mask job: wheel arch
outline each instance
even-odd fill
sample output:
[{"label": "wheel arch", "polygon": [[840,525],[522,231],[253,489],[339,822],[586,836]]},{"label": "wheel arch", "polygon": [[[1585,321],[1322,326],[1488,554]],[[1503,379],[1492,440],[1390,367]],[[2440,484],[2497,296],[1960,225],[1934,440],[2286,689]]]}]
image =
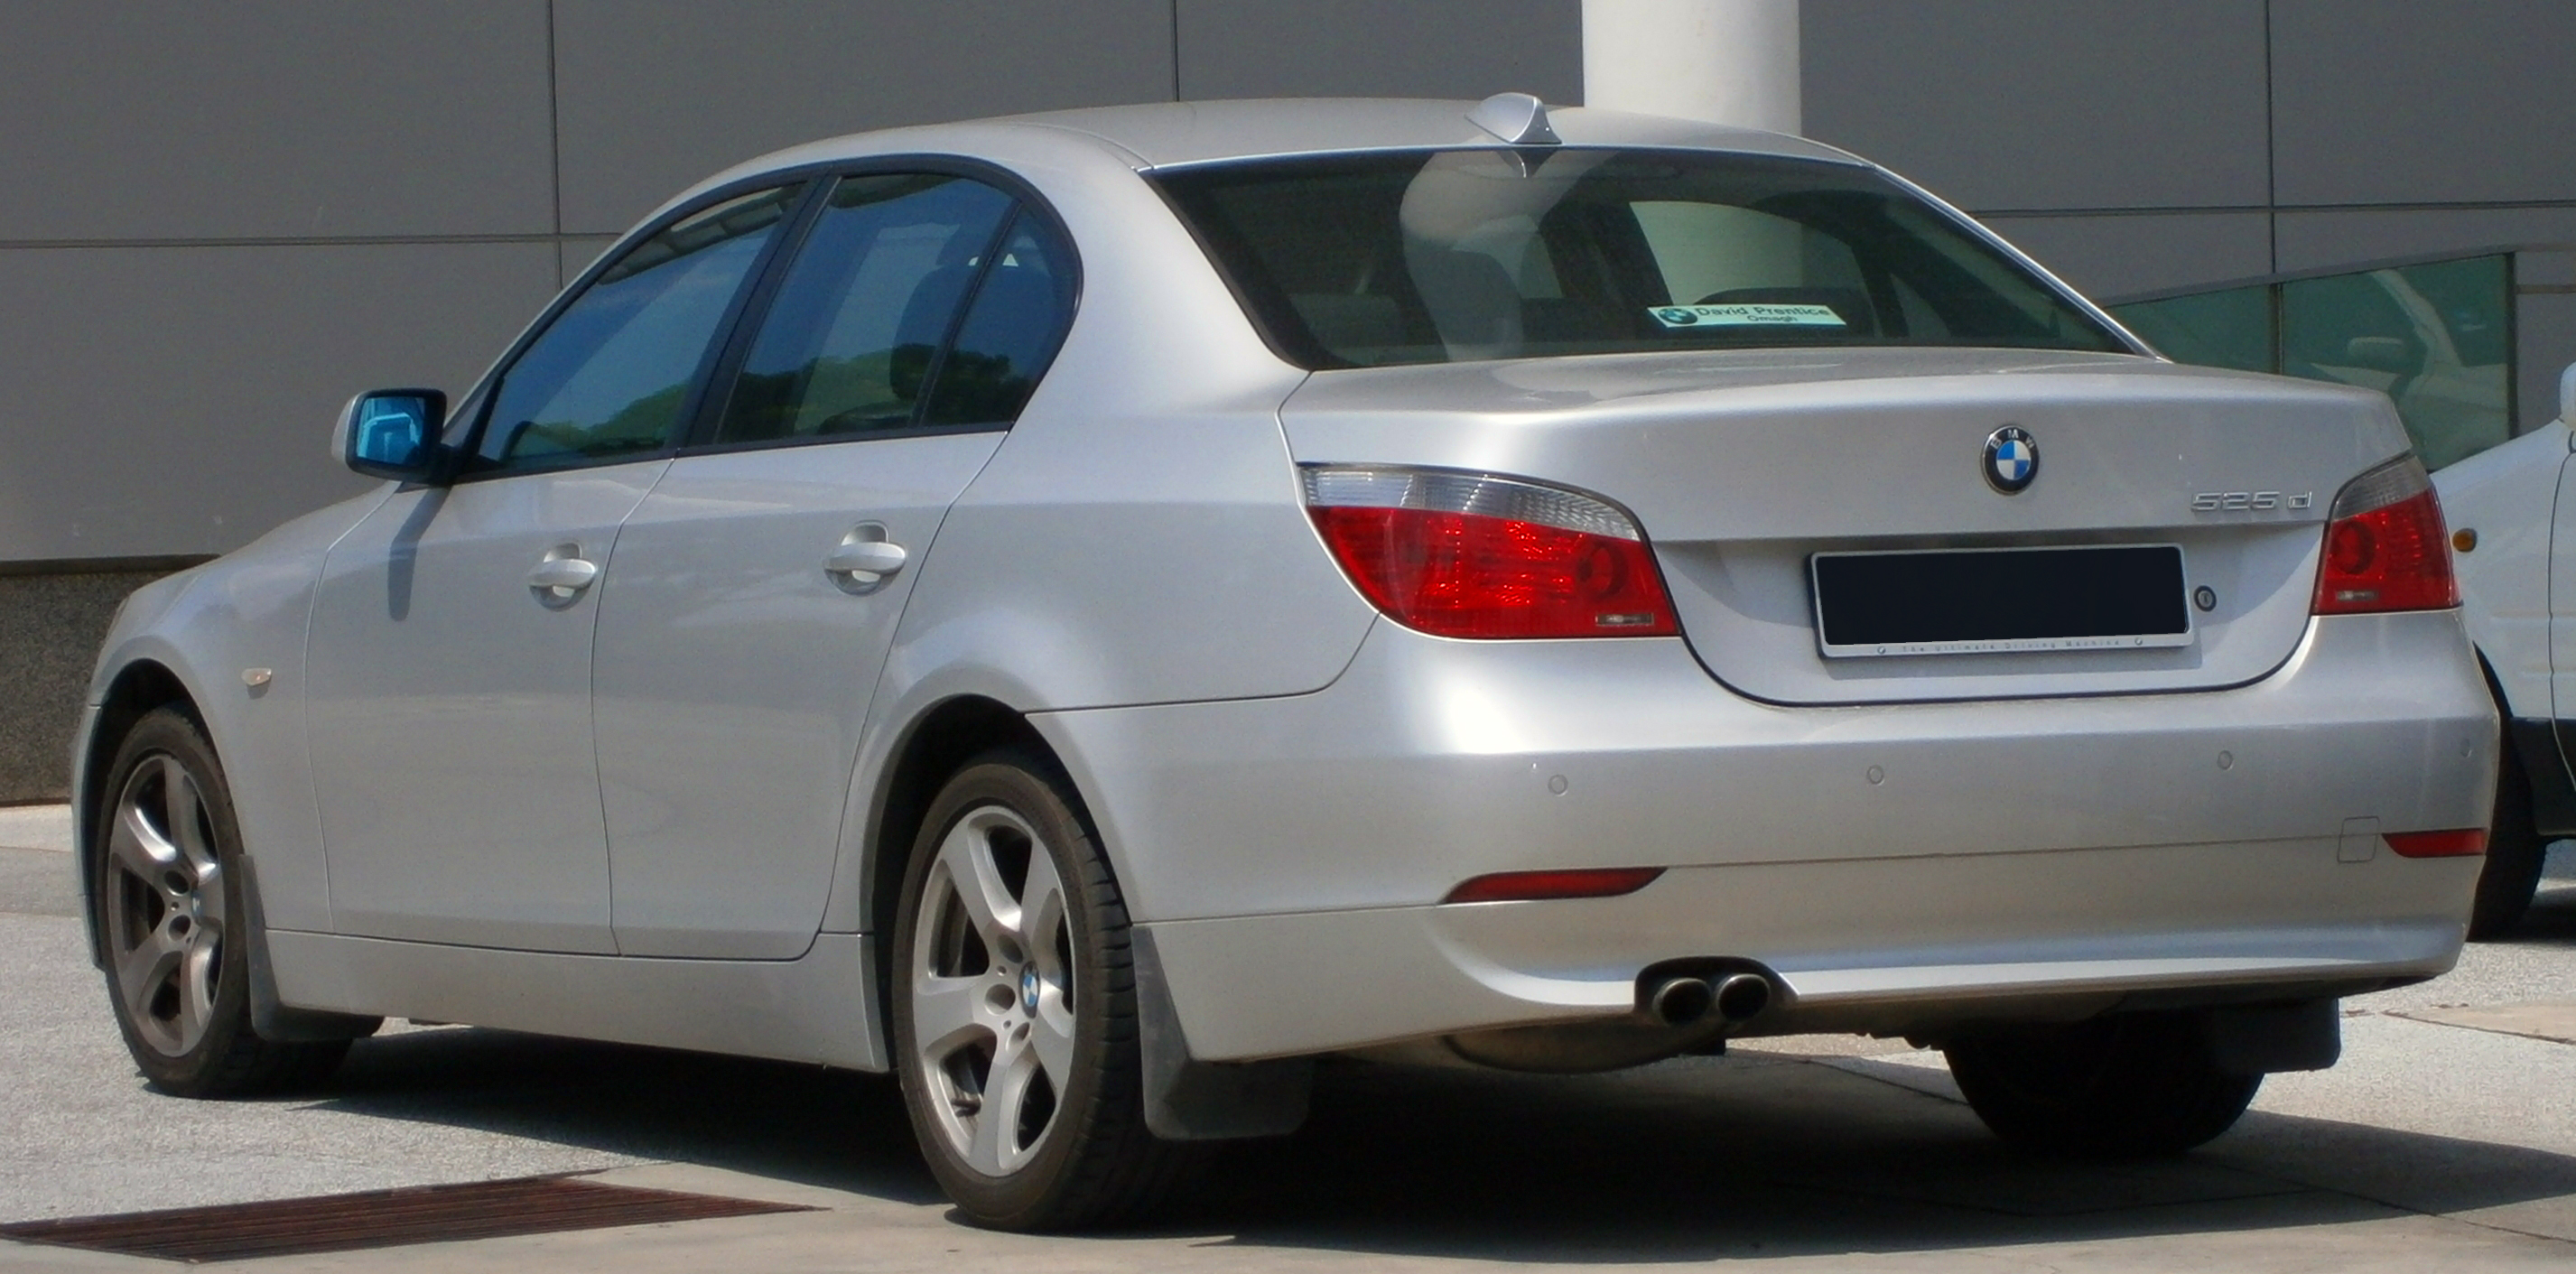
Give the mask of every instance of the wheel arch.
[{"label": "wheel arch", "polygon": [[165,706],[175,706],[205,731],[205,717],[195,695],[173,669],[157,659],[141,656],[125,664],[111,680],[81,748],[79,784],[73,794],[74,839],[84,918],[94,963],[105,968],[105,940],[96,923],[95,908],[88,905],[96,887],[95,837],[100,834],[99,817],[115,755],[134,726],[148,713]]},{"label": "wheel arch", "polygon": [[[893,942],[904,879],[925,817],[943,785],[974,757],[999,748],[1022,748],[1062,766],[1062,761],[1024,713],[998,699],[979,693],[959,693],[935,702],[921,711],[903,732],[877,785],[859,875],[861,898],[860,924],[876,951],[873,1004],[876,1020],[891,1029]],[[1076,791],[1077,815],[1090,820]]]}]

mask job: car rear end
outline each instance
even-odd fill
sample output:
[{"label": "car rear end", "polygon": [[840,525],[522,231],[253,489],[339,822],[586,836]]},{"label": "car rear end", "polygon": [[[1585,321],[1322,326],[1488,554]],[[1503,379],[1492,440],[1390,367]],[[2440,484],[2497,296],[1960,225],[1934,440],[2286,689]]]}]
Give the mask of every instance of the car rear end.
[{"label": "car rear end", "polygon": [[1382,616],[1333,686],[1293,698],[1076,711],[1048,717],[1149,910],[1139,910],[1194,1057],[1234,1061],[1438,1038],[1473,1059],[1567,1070],[1639,1060],[1723,1034],[1842,1030],[1924,1036],[2119,1010],[2320,1000],[2440,973],[2456,958],[2494,776],[2495,716],[2461,629],[2438,507],[2384,397],[2162,363],[1985,236],[1864,165],[1689,151],[1519,149],[1311,157],[1204,166],[1155,176],[1280,353],[1316,371],[1280,412],[1317,545]]}]

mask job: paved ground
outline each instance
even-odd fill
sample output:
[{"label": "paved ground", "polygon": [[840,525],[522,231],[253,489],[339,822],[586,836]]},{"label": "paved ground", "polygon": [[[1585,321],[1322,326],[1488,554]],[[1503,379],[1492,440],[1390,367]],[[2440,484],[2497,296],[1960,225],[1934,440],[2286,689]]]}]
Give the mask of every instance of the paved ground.
[{"label": "paved ground", "polygon": [[[1802,1037],[1606,1078],[1548,1079],[1351,1065],[1327,1068],[1310,1128],[1293,1139],[1232,1147],[1198,1176],[1194,1198],[1160,1229],[1105,1238],[1033,1239],[983,1233],[955,1223],[914,1155],[893,1086],[879,1078],[454,1028],[401,1030],[363,1043],[325,1092],[274,1102],[190,1103],[143,1090],[110,1025],[99,977],[83,963],[63,852],[0,850],[0,1221],[565,1171],[601,1171],[602,1179],[821,1205],[804,1213],[240,1264],[239,1270],[881,1270],[1021,1266],[1066,1270],[1447,1268],[1502,1262],[1641,1267],[1735,1257],[1786,1270],[2576,1269],[2576,1043],[2576,861],[2563,845],[2541,907],[2513,941],[2474,947],[2451,977],[2348,1004],[2346,1061],[2332,1072],[2274,1077],[2239,1129],[2187,1160],[2127,1168],[2049,1163],[2005,1152],[1959,1103],[1936,1057],[1874,1042]],[[161,1264],[0,1242],[0,1270],[152,1270]],[[0,845],[44,841],[45,816],[0,809]]]}]

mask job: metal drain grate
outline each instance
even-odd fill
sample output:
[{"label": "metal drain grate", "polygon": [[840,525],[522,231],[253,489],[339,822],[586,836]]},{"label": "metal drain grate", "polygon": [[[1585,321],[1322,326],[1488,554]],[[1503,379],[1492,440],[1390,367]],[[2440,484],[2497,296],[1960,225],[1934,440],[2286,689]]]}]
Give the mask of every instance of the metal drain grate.
[{"label": "metal drain grate", "polygon": [[31,1242],[182,1261],[206,1262],[762,1214],[815,1210],[796,1205],[619,1186],[554,1176],[433,1186],[284,1200],[0,1225],[0,1235]]}]

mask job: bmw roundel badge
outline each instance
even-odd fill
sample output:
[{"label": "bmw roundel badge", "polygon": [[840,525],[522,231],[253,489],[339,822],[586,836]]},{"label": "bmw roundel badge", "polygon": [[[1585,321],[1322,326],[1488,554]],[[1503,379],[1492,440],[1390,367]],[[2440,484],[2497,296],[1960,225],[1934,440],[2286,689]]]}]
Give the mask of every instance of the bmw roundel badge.
[{"label": "bmw roundel badge", "polygon": [[1983,453],[1985,479],[1994,489],[2003,494],[2017,494],[2029,487],[2035,478],[2040,458],[2031,435],[2021,427],[2008,425],[1994,431],[1986,441]]}]

